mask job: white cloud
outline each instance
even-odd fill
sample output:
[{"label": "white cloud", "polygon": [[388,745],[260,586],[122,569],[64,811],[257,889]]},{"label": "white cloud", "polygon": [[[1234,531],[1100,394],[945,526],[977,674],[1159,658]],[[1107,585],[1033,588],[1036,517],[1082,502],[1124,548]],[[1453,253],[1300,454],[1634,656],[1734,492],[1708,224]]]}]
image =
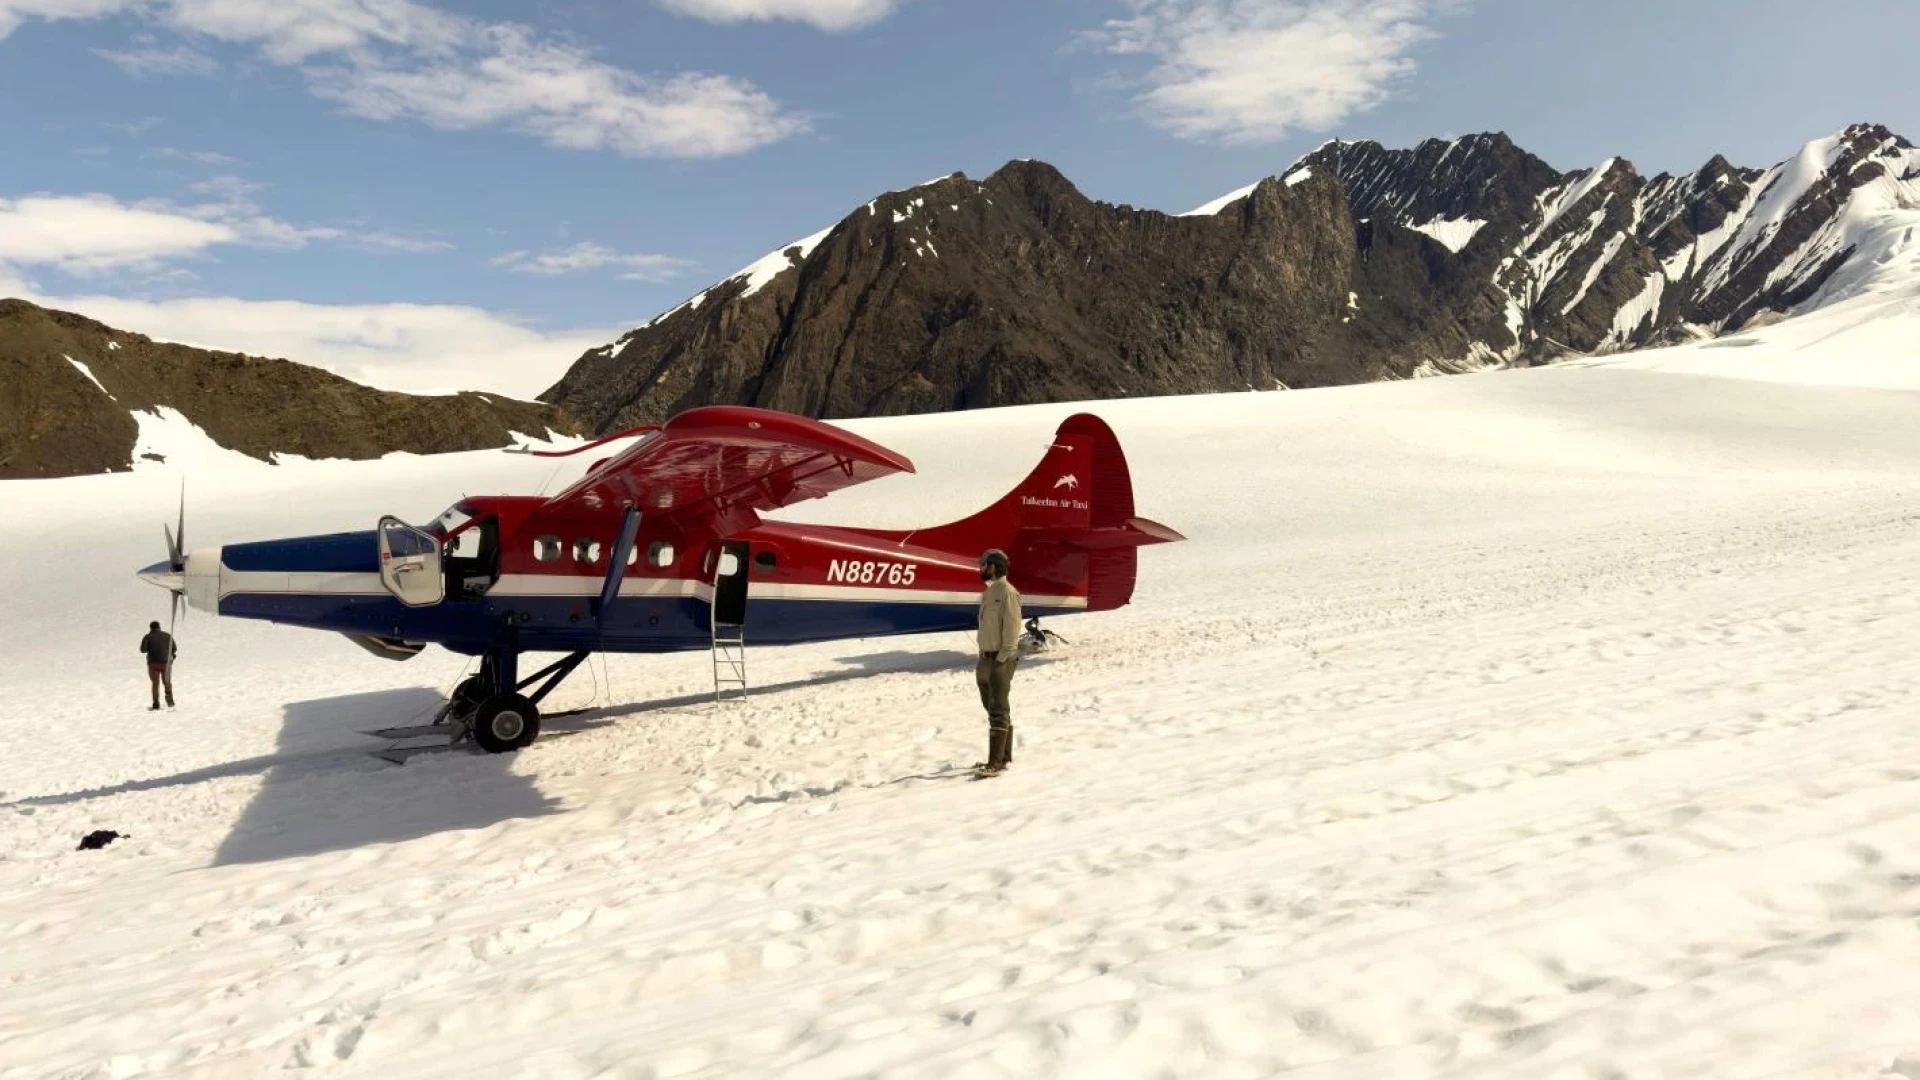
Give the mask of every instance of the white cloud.
[{"label": "white cloud", "polygon": [[[233,175],[220,175],[189,185],[192,192],[209,197],[208,201],[182,206],[179,211],[198,220],[223,223],[233,231],[233,242],[262,247],[297,249],[312,241],[338,240],[347,235],[343,229],[329,226],[298,226],[267,216],[253,198],[264,186]],[[157,201],[146,205],[161,207],[171,205]]]},{"label": "white cloud", "polygon": [[12,199],[0,197],[0,269],[48,266],[72,275],[119,269],[137,269],[153,274],[165,261],[191,257],[224,244],[296,250],[316,241],[339,242],[374,250],[421,253],[445,250],[453,246],[437,239],[397,235],[366,229],[296,225],[267,215],[253,199],[260,186],[234,176],[216,176],[190,186],[201,201],[184,203],[154,199],[129,204],[104,194],[61,195],[38,194]]},{"label": "white cloud", "polygon": [[523,250],[507,252],[490,260],[491,264],[516,272],[553,276],[611,267],[626,268],[623,279],[653,282],[670,281],[697,264],[679,257],[651,254],[621,254],[593,242],[582,242],[565,249],[536,253]]},{"label": "white cloud", "polygon": [[135,139],[141,138],[149,131],[165,122],[163,117],[146,116],[129,122],[104,122],[103,126]]},{"label": "white cloud", "polygon": [[574,47],[537,42],[519,28],[493,28],[485,55],[456,55],[444,60],[409,57],[401,62],[360,60],[306,69],[313,93],[377,121],[411,117],[441,128],[463,129],[503,122],[555,145],[575,149],[609,149],[628,156],[717,157],[739,154],[802,132],[809,126],[805,118],[783,112],[776,101],[746,81],[720,75],[688,74],[653,80],[595,60]]},{"label": "white cloud", "polygon": [[211,76],[219,72],[219,66],[211,57],[197,49],[185,45],[172,48],[147,47],[124,51],[97,49],[91,50],[97,55],[112,62],[130,75],[140,78],[151,76]]},{"label": "white cloud", "polygon": [[130,6],[130,0],[0,0],[0,38],[4,37],[28,19],[53,20],[95,18],[114,13]]},{"label": "white cloud", "polygon": [[808,23],[828,32],[854,29],[882,20],[906,0],[660,0],[663,6],[673,11],[718,23],[784,20]]},{"label": "white cloud", "polygon": [[264,189],[264,185],[230,174],[221,174],[190,184],[188,189],[196,193],[214,196],[226,202],[251,206],[253,196]]},{"label": "white cloud", "polygon": [[168,209],[126,205],[106,195],[55,196],[37,195],[12,200],[0,198],[0,263],[18,266],[49,265],[70,273],[83,273],[117,267],[137,266],[197,253],[211,246],[241,242],[240,234],[232,224]]},{"label": "white cloud", "polygon": [[1110,21],[1087,37],[1097,46],[1115,55],[1151,57],[1156,61],[1136,102],[1147,121],[1182,138],[1240,144],[1278,140],[1296,130],[1322,131],[1385,100],[1394,84],[1416,69],[1410,50],[1437,35],[1427,23],[1459,6],[1462,0],[1126,0],[1134,16]]},{"label": "white cloud", "polygon": [[470,45],[486,26],[474,20],[409,0],[278,0],[271,4],[255,0],[160,0],[160,19],[169,25],[230,43],[258,45],[267,60],[280,65],[297,65],[317,55],[364,52],[382,47],[396,47],[425,54],[451,54]]},{"label": "white cloud", "polygon": [[[453,130],[500,123],[567,148],[610,149],[629,156],[712,157],[739,154],[804,132],[810,124],[744,79],[702,72],[647,77],[596,59],[584,48],[539,38],[525,25],[479,20],[407,0],[8,0],[0,0],[0,38],[26,18],[80,18],[122,10],[192,38],[254,48],[270,63],[300,69],[313,93],[361,116],[379,120],[412,119]],[[158,49],[110,56],[158,74],[167,62],[156,55],[124,61]],[[850,11],[884,0],[836,0]]]},{"label": "white cloud", "polygon": [[230,167],[243,164],[241,159],[211,151],[192,151],[171,147],[157,147],[152,152],[155,156],[173,160],[187,160],[206,165],[217,167]]},{"label": "white cloud", "polygon": [[355,245],[368,250],[396,252],[412,254],[429,254],[453,249],[455,245],[447,241],[437,239],[406,236],[377,232],[372,233],[357,232],[348,234]]},{"label": "white cloud", "polygon": [[553,384],[582,353],[617,337],[623,331],[612,327],[544,331],[503,315],[468,306],[399,304],[326,305],[292,301],[258,301],[221,297],[145,301],[106,296],[41,296],[0,270],[0,295],[20,295],[44,306],[77,312],[116,328],[198,347],[289,359],[326,369],[351,379],[386,389],[424,393],[476,390],[529,399]]},{"label": "white cloud", "polygon": [[[235,229],[189,217],[123,206],[103,196],[67,199],[57,214],[36,208],[43,199],[0,200],[0,297],[18,297],[58,310],[75,311],[120,329],[198,347],[296,360],[384,389],[428,393],[472,389],[529,399],[557,381],[574,359],[624,332],[616,327],[543,330],[513,317],[469,306],[407,304],[333,305],[209,296],[153,301],[105,295],[56,294],[43,291],[25,277],[22,266],[126,266],[193,252],[219,242],[234,242]],[[155,276],[191,280],[182,270],[161,268]]]}]

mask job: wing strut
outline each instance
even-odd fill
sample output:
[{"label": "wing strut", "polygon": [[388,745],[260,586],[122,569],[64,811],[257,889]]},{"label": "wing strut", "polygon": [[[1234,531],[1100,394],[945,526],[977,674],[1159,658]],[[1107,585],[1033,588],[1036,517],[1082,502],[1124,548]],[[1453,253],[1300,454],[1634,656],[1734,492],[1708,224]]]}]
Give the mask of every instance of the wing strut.
[{"label": "wing strut", "polygon": [[610,554],[610,562],[599,598],[597,617],[603,626],[609,617],[623,580],[629,557],[634,547],[641,521],[641,511],[637,508],[630,507],[624,512],[617,540]]}]

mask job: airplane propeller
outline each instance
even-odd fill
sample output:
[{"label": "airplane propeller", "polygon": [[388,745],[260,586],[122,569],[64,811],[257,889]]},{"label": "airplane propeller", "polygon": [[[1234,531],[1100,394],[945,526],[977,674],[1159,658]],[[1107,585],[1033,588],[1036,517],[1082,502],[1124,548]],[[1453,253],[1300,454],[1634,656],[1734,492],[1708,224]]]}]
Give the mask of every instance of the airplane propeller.
[{"label": "airplane propeller", "polygon": [[185,567],[184,532],[184,491],[185,483],[182,479],[178,521],[175,529],[169,529],[163,521],[163,529],[169,552],[169,561],[172,571],[183,572]]},{"label": "airplane propeller", "polygon": [[184,588],[184,573],[186,566],[186,551],[184,541],[184,494],[185,482],[182,478],[177,524],[171,530],[163,521],[163,528],[168,550],[168,564],[174,576],[168,587],[170,594],[170,613],[168,633],[172,638],[186,592]]}]

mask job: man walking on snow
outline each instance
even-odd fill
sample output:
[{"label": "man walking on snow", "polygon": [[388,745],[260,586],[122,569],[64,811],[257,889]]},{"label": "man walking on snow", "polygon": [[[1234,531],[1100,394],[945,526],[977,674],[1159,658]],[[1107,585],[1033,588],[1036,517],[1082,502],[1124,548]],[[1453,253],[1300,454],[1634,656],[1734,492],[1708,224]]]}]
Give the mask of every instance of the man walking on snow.
[{"label": "man walking on snow", "polygon": [[152,703],[150,711],[158,711],[161,707],[160,700],[161,690],[164,685],[167,706],[171,709],[175,705],[173,688],[171,682],[171,662],[177,655],[177,647],[169,634],[161,630],[159,621],[152,621],[147,635],[142,639],[139,647],[146,657],[152,692]]},{"label": "man walking on snow", "polygon": [[978,640],[980,655],[975,676],[983,706],[989,715],[990,741],[988,760],[975,766],[977,777],[999,776],[1010,765],[1013,734],[1009,703],[1010,687],[1017,664],[1022,622],[1020,594],[1007,579],[1009,563],[1006,553],[994,548],[982,554],[979,565],[985,588],[980,602]]}]

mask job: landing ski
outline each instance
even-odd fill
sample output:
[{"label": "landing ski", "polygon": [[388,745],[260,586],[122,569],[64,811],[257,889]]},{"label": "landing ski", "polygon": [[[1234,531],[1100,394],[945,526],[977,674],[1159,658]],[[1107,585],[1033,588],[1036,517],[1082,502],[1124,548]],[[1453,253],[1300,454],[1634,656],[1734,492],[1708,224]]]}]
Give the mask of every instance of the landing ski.
[{"label": "landing ski", "polygon": [[369,730],[361,730],[362,734],[377,738],[396,740],[438,736],[451,737],[455,729],[450,725],[416,725]]}]

